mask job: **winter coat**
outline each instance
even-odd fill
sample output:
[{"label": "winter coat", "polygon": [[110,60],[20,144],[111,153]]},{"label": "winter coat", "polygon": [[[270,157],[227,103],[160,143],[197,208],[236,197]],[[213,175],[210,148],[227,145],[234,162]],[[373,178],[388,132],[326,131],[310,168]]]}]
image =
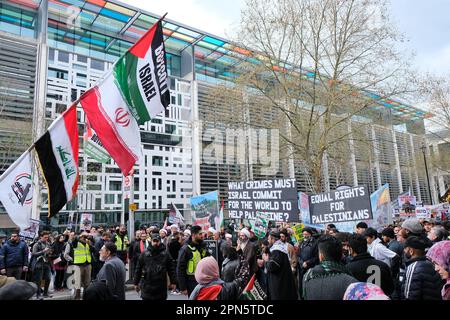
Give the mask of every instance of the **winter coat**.
[{"label": "winter coat", "polygon": [[[143,252],[141,252],[141,240],[137,241],[133,241],[130,245],[129,250],[129,258],[134,262],[132,263],[137,263],[137,262],[139,258]],[[149,241],[145,240],[144,246],[147,250],[150,245]],[[145,253],[145,248],[144,251]]]},{"label": "winter coat", "polygon": [[28,254],[29,252],[27,244],[21,240],[18,242],[13,242],[9,240],[1,247],[0,252],[0,269],[6,269],[14,267],[19,267],[28,266]]},{"label": "winter coat", "polygon": [[178,258],[179,252],[182,246],[182,245],[177,239],[171,238],[170,242],[168,244],[167,249],[172,259],[176,261]]},{"label": "winter coat", "polygon": [[368,244],[368,251],[371,255],[372,257],[385,263],[390,267],[392,266],[392,260],[397,254],[393,251],[387,248],[382,244],[380,239],[376,238],[369,246]]},{"label": "winter coat", "polygon": [[232,282],[225,282],[220,279],[211,282],[206,285],[197,285],[197,286],[192,293],[189,298],[189,300],[236,300],[239,298],[240,292],[238,283],[234,281]]},{"label": "winter coat", "polygon": [[196,247],[200,252],[202,258],[206,257],[209,254],[205,247],[205,243],[198,244],[194,244],[190,237],[181,248],[179,252],[177,263],[176,271],[178,284],[181,291],[187,290],[187,282],[196,283],[195,276],[187,274],[187,270],[188,260],[192,259],[193,255],[191,251],[188,247],[189,244],[192,247]]},{"label": "winter coat", "polygon": [[258,269],[256,258],[257,252],[257,248],[256,243],[253,242],[249,240],[248,241],[246,245],[243,250],[240,248],[237,249],[238,254],[242,255],[248,263],[250,270],[251,275],[253,275]]},{"label": "winter coat", "polygon": [[67,265],[67,260],[66,262],[63,256],[64,254],[64,249],[66,244],[67,243],[63,242],[56,241],[51,245],[52,251],[50,255],[50,258],[52,261],[58,258],[62,258],[60,262],[56,264],[52,264],[56,271],[57,270],[64,270]]},{"label": "winter coat", "polygon": [[[312,237],[307,240],[302,241],[302,242],[297,253],[298,266],[299,270],[303,269],[305,271],[313,267],[319,263],[318,251],[317,240],[316,240]],[[303,268],[303,263],[306,262],[307,266],[306,268]]]},{"label": "winter coat", "polygon": [[324,261],[322,263],[307,271],[303,279],[303,299],[308,300],[342,300],[349,285],[359,281],[347,273],[344,265],[340,263]]},{"label": "winter coat", "polygon": [[113,300],[125,300],[125,292],[126,270],[123,261],[116,256],[112,256],[109,260],[106,261],[101,269],[97,275],[96,280],[99,281],[104,281]]},{"label": "winter coat", "polygon": [[221,278],[226,282],[230,282],[234,280],[235,280],[240,268],[240,263],[239,259],[231,260],[229,258],[225,258],[225,260],[223,261],[221,273]]},{"label": "winter coat", "polygon": [[441,291],[443,282],[439,274],[435,271],[433,263],[427,260],[425,256],[421,257],[415,258],[406,262],[406,276],[402,284],[402,298],[408,300],[442,300]]},{"label": "winter coat", "polygon": [[387,248],[392,251],[396,253],[399,257],[402,257],[404,248],[402,244],[396,240],[392,240],[387,244]]},{"label": "winter coat", "polygon": [[380,271],[380,284],[374,283],[381,286],[381,288],[386,295],[391,295],[394,290],[394,285],[393,280],[389,266],[385,263],[374,258],[367,252],[354,256],[353,261],[345,266],[346,270],[356,279],[361,282],[367,282],[368,278],[377,272],[368,268],[372,266],[377,266]]},{"label": "winter coat", "polygon": [[175,272],[174,272],[172,260],[162,244],[157,247],[149,246],[147,250],[139,257],[134,276],[134,285],[138,285],[143,279],[141,291],[142,289],[141,298],[148,300],[163,300],[167,299],[167,274],[169,276],[171,283],[175,284]]},{"label": "winter coat", "polygon": [[278,240],[278,241],[274,243],[270,249],[269,259],[265,264],[268,275],[268,296],[270,300],[297,300],[294,278],[289,260],[289,254],[287,249],[287,245]]},{"label": "winter coat", "polygon": [[43,242],[39,240],[39,241],[34,244],[32,248],[32,269],[33,271],[38,268],[42,268],[45,265],[51,266],[50,261],[50,257],[49,259],[50,252],[43,253],[45,248],[50,248],[50,244],[47,242]]}]

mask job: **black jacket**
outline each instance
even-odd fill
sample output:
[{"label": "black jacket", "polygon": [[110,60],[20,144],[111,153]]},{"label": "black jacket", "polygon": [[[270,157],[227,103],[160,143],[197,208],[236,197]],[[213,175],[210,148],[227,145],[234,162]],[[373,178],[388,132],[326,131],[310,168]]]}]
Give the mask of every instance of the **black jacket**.
[{"label": "black jacket", "polygon": [[234,260],[230,260],[226,257],[224,261],[223,261],[221,273],[223,281],[228,282],[234,281],[236,278],[239,272],[240,266],[240,262],[238,258]]},{"label": "black jacket", "polygon": [[243,251],[240,247],[237,251],[239,253],[238,254],[244,257],[248,264],[250,269],[250,274],[253,275],[258,269],[256,257],[257,255],[257,243],[253,242],[249,240]]},{"label": "black jacket", "polygon": [[176,271],[179,288],[182,291],[187,290],[187,285],[185,284],[189,281],[193,282],[192,281],[196,282],[194,275],[187,275],[187,270],[188,260],[192,259],[193,255],[191,251],[188,247],[189,244],[192,247],[196,247],[200,252],[202,258],[208,255],[206,248],[204,243],[200,244],[194,244],[190,237],[186,242],[181,248],[179,252],[177,263]]},{"label": "black jacket", "polygon": [[366,282],[371,276],[375,276],[375,285],[377,280],[376,277],[377,271],[369,268],[372,266],[378,267],[380,271],[380,275],[379,284],[386,295],[391,295],[394,289],[394,285],[393,280],[389,266],[385,263],[374,258],[367,252],[354,256],[352,262],[346,265],[346,269],[353,277],[362,282]]},{"label": "black jacket", "polygon": [[[318,249],[317,240],[312,237],[306,241],[302,242],[297,253],[298,268],[306,270],[313,267],[319,263]],[[307,269],[302,267],[305,261],[307,265]]]},{"label": "black jacket", "polygon": [[277,243],[275,243],[270,252],[269,259],[265,264],[268,275],[268,296],[270,300],[296,300],[297,296],[294,279],[287,251],[279,250],[274,247]]},{"label": "black jacket", "polygon": [[143,277],[143,280],[141,298],[148,300],[163,300],[167,299],[167,274],[169,276],[171,283],[175,283],[175,275],[171,258],[165,249],[165,246],[160,245],[159,247],[155,248],[151,246],[139,257],[134,276],[134,285],[138,285]]},{"label": "black jacket", "polygon": [[406,263],[406,275],[402,284],[402,298],[408,300],[442,300],[441,291],[443,284],[443,282],[440,276],[435,270],[433,264],[424,257],[421,257],[408,260]]}]

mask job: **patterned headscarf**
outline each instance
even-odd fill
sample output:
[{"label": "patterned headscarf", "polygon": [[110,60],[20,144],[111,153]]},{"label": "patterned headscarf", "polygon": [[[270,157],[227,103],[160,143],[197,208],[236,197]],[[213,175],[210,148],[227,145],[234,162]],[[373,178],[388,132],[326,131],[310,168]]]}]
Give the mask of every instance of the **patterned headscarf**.
[{"label": "patterned headscarf", "polygon": [[211,281],[219,279],[219,269],[217,261],[212,257],[206,257],[201,260],[200,261],[197,266],[195,272],[195,278],[198,283],[203,285],[206,284],[210,283]]},{"label": "patterned headscarf", "polygon": [[446,240],[447,241],[442,241],[438,242],[431,247],[428,251],[426,255],[428,259],[442,267],[448,272],[450,272],[450,241]]},{"label": "patterned headscarf", "polygon": [[388,296],[386,296],[381,288],[371,283],[361,282],[355,282],[357,283],[350,284],[345,292],[343,300],[390,300]]}]

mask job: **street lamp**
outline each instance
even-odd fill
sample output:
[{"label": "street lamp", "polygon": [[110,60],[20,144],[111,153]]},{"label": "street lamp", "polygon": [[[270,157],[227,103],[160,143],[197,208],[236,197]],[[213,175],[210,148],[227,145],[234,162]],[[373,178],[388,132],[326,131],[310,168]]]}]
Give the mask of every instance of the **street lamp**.
[{"label": "street lamp", "polygon": [[423,153],[425,168],[427,180],[428,190],[431,203],[432,205],[433,203],[433,201],[431,193],[430,183],[428,169],[426,157],[426,152],[425,154],[426,148],[425,143],[422,143],[421,149]]}]

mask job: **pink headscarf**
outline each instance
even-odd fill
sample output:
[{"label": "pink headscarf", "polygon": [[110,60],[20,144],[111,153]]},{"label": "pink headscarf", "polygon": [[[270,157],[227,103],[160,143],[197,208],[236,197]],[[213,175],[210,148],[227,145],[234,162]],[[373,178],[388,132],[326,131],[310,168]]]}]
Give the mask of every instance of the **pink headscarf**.
[{"label": "pink headscarf", "polygon": [[219,269],[217,261],[212,257],[204,257],[198,264],[196,268],[195,274],[195,278],[198,283],[203,285],[208,283],[219,278]]},{"label": "pink headscarf", "polygon": [[450,241],[447,240],[438,242],[431,247],[426,254],[427,258],[436,263],[442,267],[448,272],[450,272]]}]

